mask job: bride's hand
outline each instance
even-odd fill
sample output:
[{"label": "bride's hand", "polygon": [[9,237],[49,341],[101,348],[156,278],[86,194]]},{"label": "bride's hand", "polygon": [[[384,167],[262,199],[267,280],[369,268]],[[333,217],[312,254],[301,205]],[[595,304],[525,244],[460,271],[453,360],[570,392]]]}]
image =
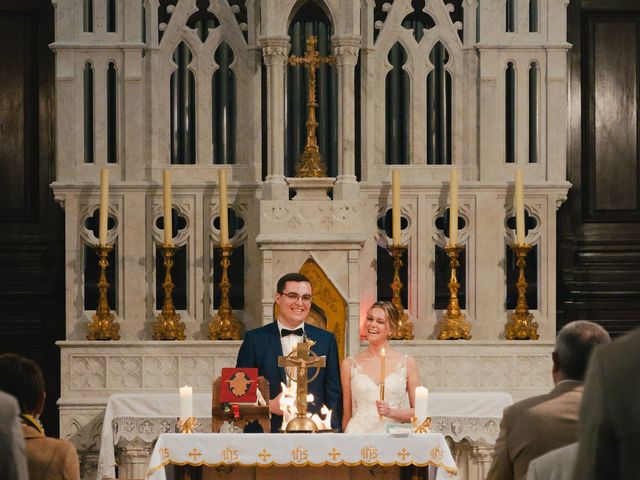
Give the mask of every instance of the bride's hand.
[{"label": "bride's hand", "polygon": [[390,415],[391,409],[388,403],[384,401],[376,400],[376,405],[378,414],[386,417]]}]

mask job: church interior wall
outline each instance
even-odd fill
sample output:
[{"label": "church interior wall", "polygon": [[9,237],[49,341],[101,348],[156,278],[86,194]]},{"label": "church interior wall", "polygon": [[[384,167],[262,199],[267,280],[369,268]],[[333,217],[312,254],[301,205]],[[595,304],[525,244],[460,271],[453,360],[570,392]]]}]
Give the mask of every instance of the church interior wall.
[{"label": "church interior wall", "polygon": [[[415,327],[415,340],[398,341],[396,347],[417,357],[424,384],[436,390],[508,390],[516,399],[549,389],[550,354],[555,336],[555,212],[566,196],[566,35],[564,2],[540,2],[539,32],[529,34],[526,19],[520,14],[517,33],[504,33],[504,1],[490,0],[480,2],[479,40],[476,36],[476,0],[427,2],[422,12],[414,12],[410,0],[392,1],[377,34],[373,15],[377,1],[320,1],[333,23],[339,93],[338,173],[332,196],[303,199],[303,186],[291,200],[289,181],[284,175],[285,93],[288,23],[302,2],[246,1],[246,24],[237,20],[238,12],[227,1],[213,0],[206,11],[221,23],[202,41],[197,31],[185,25],[198,9],[195,0],[120,2],[116,33],[105,33],[103,8],[95,8],[94,33],[82,32],[82,1],[56,0],[56,52],[57,178],[51,187],[65,214],[66,254],[66,340],[60,343],[62,359],[61,435],[73,439],[88,458],[95,449],[99,422],[95,420],[111,393],[174,390],[186,382],[205,392],[222,367],[234,365],[238,342],[208,341],[207,324],[216,313],[213,307],[214,277],[213,251],[221,241],[212,221],[219,215],[218,169],[228,170],[229,203],[246,225],[231,241],[244,244],[244,309],[233,312],[246,330],[272,321],[275,283],[284,272],[297,271],[311,256],[345,299],[347,306],[345,353],[354,354],[361,347],[359,323],[369,304],[376,300],[377,246],[387,247],[391,239],[377,227],[377,219],[391,207],[391,169],[400,169],[402,214],[409,220],[401,241],[409,246],[407,312]],[[516,167],[524,172],[527,210],[538,223],[526,239],[538,246],[538,308],[532,311],[539,326],[539,341],[505,341],[503,328],[513,312],[505,307],[505,248],[515,240],[506,220],[513,215],[513,183]],[[98,242],[86,223],[99,205],[99,169],[110,169],[110,215],[116,222],[107,240],[117,245],[116,317],[122,339],[97,343],[86,340],[86,328],[94,312],[84,308],[84,247]],[[443,309],[435,309],[434,248],[446,245],[447,237],[434,225],[448,207],[450,169],[457,168],[460,176],[460,215],[467,225],[459,233],[466,250],[467,319],[472,323],[472,340],[437,341]],[[171,170],[174,207],[186,222],[173,241],[186,251],[186,309],[180,311],[188,340],[171,342],[152,341],[156,310],[156,246],[162,243],[162,170]],[[446,67],[452,84],[451,163],[428,166],[426,156],[426,77],[434,67],[427,58],[436,42],[443,43],[450,57]],[[404,71],[410,77],[409,158],[407,165],[389,165],[385,159],[385,76],[391,68],[387,53],[399,41],[408,53]],[[213,58],[223,40],[231,47],[237,94],[236,163],[213,164],[211,77],[218,67]],[[193,54],[189,69],[195,79],[195,164],[171,164],[171,75],[178,68],[171,56],[182,41]],[[510,61],[516,65],[516,162],[505,163],[504,116],[505,68]],[[106,118],[106,65],[113,61],[117,72],[117,162],[107,163]],[[94,69],[95,156],[92,163],[85,163],[83,70],[88,61]],[[538,65],[538,162],[528,162],[528,68],[533,61]],[[427,14],[437,23],[417,43],[413,32],[400,24],[411,13]],[[360,109],[355,123],[355,62],[360,61]],[[464,8],[463,20],[454,23],[450,16],[459,5]],[[360,158],[356,160],[354,130],[360,130]],[[361,178],[356,178],[355,162],[360,162]],[[146,42],[142,41],[143,10]]]}]

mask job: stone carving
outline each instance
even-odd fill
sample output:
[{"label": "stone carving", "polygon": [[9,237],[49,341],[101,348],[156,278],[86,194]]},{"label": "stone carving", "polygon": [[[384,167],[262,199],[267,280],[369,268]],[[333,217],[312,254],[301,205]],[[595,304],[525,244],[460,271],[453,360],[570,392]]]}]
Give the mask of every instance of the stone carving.
[{"label": "stone carving", "polygon": [[176,388],[179,386],[178,379],[178,359],[173,356],[169,357],[152,356],[144,358],[144,387],[147,388],[161,389]]},{"label": "stone carving", "polygon": [[494,357],[484,356],[479,357],[478,370],[479,368],[478,385],[481,389],[496,389],[494,390],[506,389],[510,386],[513,375],[513,361],[511,356]]},{"label": "stone carving", "polygon": [[85,390],[102,389],[106,387],[106,357],[100,356],[72,356],[70,360],[70,369],[69,373],[71,390]]},{"label": "stone carving", "polygon": [[518,388],[529,387],[527,388],[545,390],[550,388],[551,380],[551,366],[549,357],[535,356],[519,356],[516,358],[515,387]]},{"label": "stone carving", "polygon": [[192,357],[180,357],[180,372],[179,376],[180,380],[179,384],[184,384],[192,386],[197,389],[203,389],[210,388],[214,379],[213,375],[214,369],[214,359],[211,357]]},{"label": "stone carving", "polygon": [[108,375],[108,384],[110,388],[124,389],[128,390],[142,387],[142,357],[113,357],[108,360],[109,364]]}]

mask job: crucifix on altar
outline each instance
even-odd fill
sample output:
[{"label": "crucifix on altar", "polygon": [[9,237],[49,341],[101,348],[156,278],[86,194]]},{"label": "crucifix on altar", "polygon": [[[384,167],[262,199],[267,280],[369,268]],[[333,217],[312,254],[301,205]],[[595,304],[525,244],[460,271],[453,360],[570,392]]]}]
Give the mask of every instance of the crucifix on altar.
[{"label": "crucifix on altar", "polygon": [[[296,406],[297,412],[296,417],[292,419],[287,423],[286,432],[312,432],[317,431],[317,426],[311,419],[307,417],[307,405],[308,383],[313,382],[320,372],[318,368],[323,368],[327,365],[325,356],[318,357],[310,348],[316,343],[308,338],[305,341],[298,343],[288,356],[278,356],[278,363],[279,367],[295,369],[295,374],[290,373],[290,371],[286,369],[288,383],[295,378],[296,384]],[[308,368],[317,368],[312,378],[308,378]]]},{"label": "crucifix on altar", "polygon": [[321,57],[316,47],[318,41],[316,37],[311,35],[307,39],[305,52],[305,56],[297,56],[293,55],[288,58],[291,65],[302,65],[309,71],[308,115],[306,123],[307,138],[305,147],[301,155],[296,171],[296,176],[301,177],[326,177],[326,168],[321,158],[317,141],[316,132],[318,125],[316,118],[316,73],[319,67],[323,64],[336,64],[336,57],[332,56]]}]

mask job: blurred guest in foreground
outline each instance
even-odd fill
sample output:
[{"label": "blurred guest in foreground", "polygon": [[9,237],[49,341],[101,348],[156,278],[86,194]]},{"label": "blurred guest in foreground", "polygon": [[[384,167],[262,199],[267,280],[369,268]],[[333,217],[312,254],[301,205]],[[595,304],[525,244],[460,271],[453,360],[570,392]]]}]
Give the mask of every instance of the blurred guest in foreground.
[{"label": "blurred guest in foreground", "polygon": [[46,437],[42,425],[38,419],[43,409],[46,396],[43,376],[39,367],[32,361],[15,354],[1,354],[0,359],[0,389],[14,396],[18,401],[21,413],[20,415],[26,447],[29,476],[30,480],[79,480],[80,476],[78,456],[74,446],[68,441]]},{"label": "blurred guest in foreground", "polygon": [[19,416],[19,409],[17,401],[10,395],[0,391],[0,453],[0,479],[5,480],[29,480],[23,435],[22,429],[18,420]]},{"label": "blurred guest in foreground", "polygon": [[505,409],[502,420],[499,437],[496,443],[494,458],[488,475],[488,480],[524,480],[530,462],[544,453],[577,441],[578,413],[583,391],[583,381],[590,355],[594,347],[610,341],[608,333],[597,324],[585,321],[577,321],[568,324],[558,333],[552,359],[552,375],[555,386],[550,393],[525,399]]}]

